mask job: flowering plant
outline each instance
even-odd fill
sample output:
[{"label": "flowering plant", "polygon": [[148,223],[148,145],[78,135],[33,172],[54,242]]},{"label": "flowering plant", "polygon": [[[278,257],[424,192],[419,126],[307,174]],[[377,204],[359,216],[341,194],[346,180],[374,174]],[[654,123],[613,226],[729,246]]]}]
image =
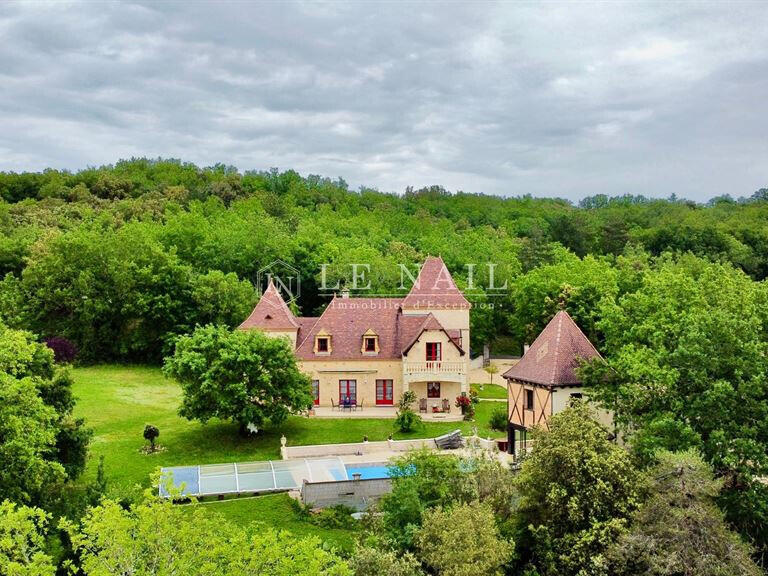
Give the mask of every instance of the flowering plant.
[{"label": "flowering plant", "polygon": [[456,407],[464,409],[471,406],[472,402],[471,398],[465,394],[461,394],[463,395],[458,396],[455,403]]},{"label": "flowering plant", "polygon": [[465,420],[471,420],[474,415],[474,411],[475,411],[472,398],[465,393],[463,393],[456,398],[456,406],[460,408]]}]

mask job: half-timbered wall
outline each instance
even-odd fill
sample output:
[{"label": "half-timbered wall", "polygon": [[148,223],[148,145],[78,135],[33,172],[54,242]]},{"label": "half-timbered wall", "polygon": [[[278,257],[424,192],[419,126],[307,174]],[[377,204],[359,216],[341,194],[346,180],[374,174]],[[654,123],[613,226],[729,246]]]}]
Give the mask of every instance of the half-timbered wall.
[{"label": "half-timbered wall", "polygon": [[[508,417],[510,423],[529,429],[538,425],[548,428],[548,419],[552,412],[552,392],[546,387],[533,385],[513,380],[508,380]],[[529,410],[526,406],[525,390],[531,390],[533,394],[533,409]]]}]

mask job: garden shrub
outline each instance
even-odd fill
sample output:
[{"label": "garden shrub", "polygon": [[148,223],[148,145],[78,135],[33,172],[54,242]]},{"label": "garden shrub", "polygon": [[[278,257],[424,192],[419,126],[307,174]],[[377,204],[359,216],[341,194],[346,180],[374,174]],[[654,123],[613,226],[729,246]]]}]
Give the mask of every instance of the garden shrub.
[{"label": "garden shrub", "polygon": [[58,363],[72,363],[75,359],[77,355],[77,348],[75,344],[66,338],[60,337],[50,337],[43,340],[47,347],[53,350],[55,362]]},{"label": "garden shrub", "polygon": [[507,411],[502,405],[494,409],[490,417],[489,424],[492,429],[500,431],[506,431],[508,423],[508,416]]},{"label": "garden shrub", "polygon": [[408,390],[401,395],[398,405],[398,412],[395,420],[395,424],[401,432],[410,432],[422,424],[422,418],[412,409],[412,405],[417,399],[415,392]]}]

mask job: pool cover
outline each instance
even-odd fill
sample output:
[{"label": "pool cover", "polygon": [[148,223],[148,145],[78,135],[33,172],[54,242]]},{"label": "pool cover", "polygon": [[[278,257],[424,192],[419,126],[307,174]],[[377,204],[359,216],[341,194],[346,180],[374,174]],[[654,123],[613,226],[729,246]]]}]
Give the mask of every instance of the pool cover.
[{"label": "pool cover", "polygon": [[305,480],[312,482],[343,480],[349,479],[345,467],[340,458],[313,459],[272,461],[264,461],[163,468],[161,485],[159,491],[161,496],[167,497],[179,495],[183,497],[254,493],[296,489],[300,488]]}]

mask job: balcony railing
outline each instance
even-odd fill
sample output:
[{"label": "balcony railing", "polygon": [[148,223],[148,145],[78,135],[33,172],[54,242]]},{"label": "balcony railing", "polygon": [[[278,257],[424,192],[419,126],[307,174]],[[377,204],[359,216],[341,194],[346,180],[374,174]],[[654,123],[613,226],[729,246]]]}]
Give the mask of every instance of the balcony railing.
[{"label": "balcony railing", "polygon": [[428,361],[424,362],[409,362],[405,363],[404,370],[406,375],[425,374],[462,374],[466,373],[466,363],[459,361]]}]

